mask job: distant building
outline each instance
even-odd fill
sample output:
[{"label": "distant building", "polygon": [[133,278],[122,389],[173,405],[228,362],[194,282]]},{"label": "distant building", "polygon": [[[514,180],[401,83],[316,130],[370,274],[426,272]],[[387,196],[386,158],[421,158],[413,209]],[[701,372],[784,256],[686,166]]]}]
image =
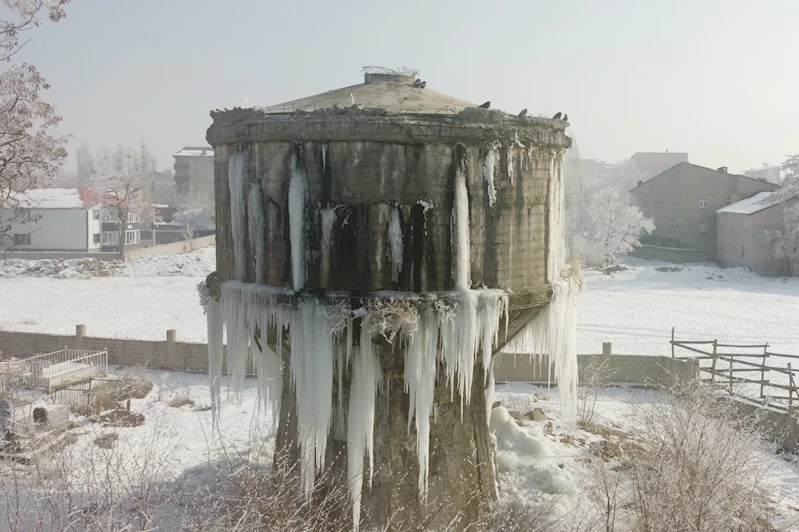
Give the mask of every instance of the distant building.
[{"label": "distant building", "polygon": [[751,169],[744,172],[744,175],[750,177],[757,179],[764,179],[769,182],[779,184],[781,181],[780,167],[765,167],[760,169]]},{"label": "distant building", "polygon": [[616,168],[615,166],[596,159],[576,159],[572,162],[574,177],[587,181],[594,180],[601,180],[612,176]]},{"label": "distant building", "polygon": [[688,153],[669,152],[636,152],[629,160],[634,163],[641,173],[641,179],[646,180],[658,175],[667,170],[681,163],[688,162]]},{"label": "distant building", "polygon": [[683,162],[638,185],[630,191],[632,202],[640,208],[645,216],[654,219],[656,227],[652,233],[642,238],[642,246],[634,253],[638,257],[680,262],[714,260],[716,249],[716,210],[749,197],[759,192],[776,190],[779,185],[741,175],[729,174],[725,166],[715,170]]},{"label": "distant building", "polygon": [[15,198],[21,208],[29,210],[30,218],[37,221],[25,223],[11,223],[8,233],[13,239],[14,249],[21,251],[51,251],[94,252],[101,251],[102,243],[101,206],[94,205],[88,200],[86,192],[75,188],[47,188],[29,190],[22,194],[18,194]]},{"label": "distant building", "polygon": [[716,256],[719,263],[726,266],[745,267],[756,273],[767,274],[789,274],[788,265],[784,259],[774,259],[774,248],[772,244],[762,241],[758,236],[761,231],[781,229],[783,224],[783,214],[786,208],[796,205],[799,201],[796,197],[788,199],[778,193],[770,192],[761,192],[749,198],[722,208],[716,212],[718,220]]},{"label": "distant building", "polygon": [[196,187],[203,188],[212,188],[214,177],[214,153],[212,148],[208,147],[195,147],[187,146],[182,149],[173,155],[175,160],[174,167],[175,172],[174,177],[176,188],[178,194],[184,194]]}]

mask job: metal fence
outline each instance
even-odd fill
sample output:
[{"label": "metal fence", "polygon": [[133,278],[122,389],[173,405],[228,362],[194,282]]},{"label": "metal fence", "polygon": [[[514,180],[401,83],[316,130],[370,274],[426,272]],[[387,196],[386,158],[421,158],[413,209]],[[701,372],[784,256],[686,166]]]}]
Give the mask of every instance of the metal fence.
[{"label": "metal fence", "polygon": [[4,391],[14,387],[38,389],[50,393],[61,388],[66,388],[107,374],[108,356],[107,351],[93,351],[73,349],[65,349],[54,352],[36,355],[23,359],[0,362],[0,388]]},{"label": "metal fence", "polygon": [[796,401],[799,405],[799,393],[796,382],[795,372],[792,368],[793,361],[799,359],[799,355],[782,354],[769,351],[769,344],[731,344],[721,343],[717,340],[675,340],[675,331],[672,327],[671,342],[672,359],[693,359],[699,361],[699,370],[707,375],[701,381],[717,387],[733,395],[755,400],[781,410],[788,410]]}]

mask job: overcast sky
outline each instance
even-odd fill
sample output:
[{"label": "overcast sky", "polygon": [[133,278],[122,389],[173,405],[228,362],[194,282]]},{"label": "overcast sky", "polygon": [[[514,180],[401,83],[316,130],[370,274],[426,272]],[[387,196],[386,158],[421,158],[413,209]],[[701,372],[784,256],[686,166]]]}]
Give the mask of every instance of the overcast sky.
[{"label": "overcast sky", "polygon": [[274,104],[361,82],[360,68],[366,65],[407,66],[419,69],[429,88],[478,103],[491,100],[492,107],[514,112],[527,107],[532,114],[568,113],[582,156],[616,162],[638,151],[688,151],[690,162],[713,167],[726,165],[734,172],[782,161],[787,154],[799,152],[799,0],[524,0],[423,0],[385,1],[151,0],[71,0],[66,20],[39,28],[19,58],[36,64],[53,87],[46,98],[57,104],[64,118],[63,130],[73,135],[72,152],[84,140],[93,148],[145,140],[163,167],[172,165],[171,154],[186,144],[204,144],[210,109],[228,107],[247,94],[252,105]]}]

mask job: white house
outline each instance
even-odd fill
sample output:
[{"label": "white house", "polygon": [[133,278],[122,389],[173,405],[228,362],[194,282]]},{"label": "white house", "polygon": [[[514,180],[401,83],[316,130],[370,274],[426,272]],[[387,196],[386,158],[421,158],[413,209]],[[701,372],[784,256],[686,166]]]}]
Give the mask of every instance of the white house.
[{"label": "white house", "polygon": [[84,201],[84,194],[80,189],[49,188],[29,190],[15,196],[20,208],[29,209],[33,222],[23,223],[12,223],[9,233],[13,238],[15,250],[26,251],[56,251],[95,252],[102,250],[101,236],[102,232],[101,211],[99,206],[93,206]]}]

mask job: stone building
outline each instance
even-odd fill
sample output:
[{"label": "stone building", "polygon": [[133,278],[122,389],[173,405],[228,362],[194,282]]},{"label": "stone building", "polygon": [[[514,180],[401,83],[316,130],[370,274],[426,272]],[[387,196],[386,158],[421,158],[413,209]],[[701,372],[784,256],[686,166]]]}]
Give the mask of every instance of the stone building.
[{"label": "stone building", "polygon": [[654,219],[656,226],[652,233],[642,238],[642,245],[633,254],[638,257],[679,262],[714,260],[716,248],[716,210],[762,191],[774,191],[778,185],[740,175],[730,174],[725,166],[715,170],[685,162],[677,165],[646,181],[641,182],[631,190],[631,201],[640,208],[645,216]]},{"label": "stone building", "polygon": [[[264,371],[265,394],[280,413],[278,447],[300,462],[305,492],[313,493],[320,466],[351,480],[354,522],[383,528],[400,516],[405,525],[462,529],[479,517],[496,492],[487,421],[492,399],[491,356],[522,331],[554,356],[556,374],[569,391],[576,385],[573,312],[575,280],[563,259],[563,212],[562,157],[570,142],[563,121],[506,114],[427,89],[410,73],[367,68],[364,83],[265,108],[214,112],[207,138],[214,150],[218,269],[208,280],[209,353],[213,372],[222,371],[222,322],[227,330],[227,368],[242,379],[250,352],[259,375]],[[549,305],[556,306],[555,312],[540,312]]]}]

